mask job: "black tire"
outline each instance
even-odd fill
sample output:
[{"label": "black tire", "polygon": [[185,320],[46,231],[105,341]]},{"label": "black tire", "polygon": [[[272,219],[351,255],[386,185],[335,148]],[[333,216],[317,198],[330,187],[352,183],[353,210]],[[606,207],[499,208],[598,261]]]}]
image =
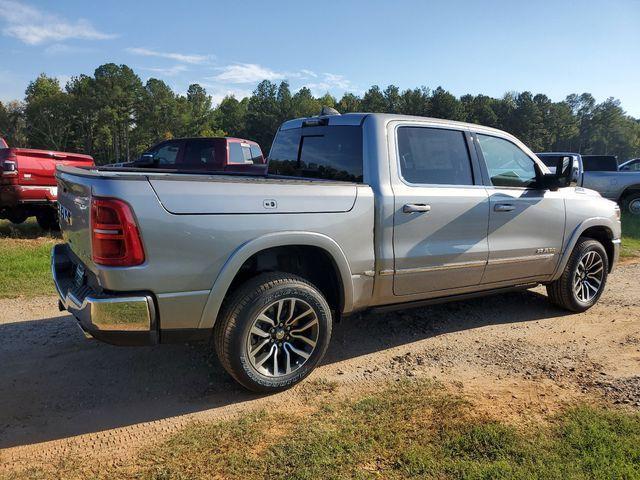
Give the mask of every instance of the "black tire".
[{"label": "black tire", "polygon": [[57,212],[52,209],[44,211],[41,211],[36,214],[36,219],[38,224],[43,230],[50,231],[59,231],[60,229]]},{"label": "black tire", "polygon": [[7,217],[8,220],[12,223],[16,225],[18,225],[24,223],[28,217],[25,213],[21,212],[10,212]]},{"label": "black tire", "polygon": [[636,192],[628,195],[623,199],[622,203],[622,207],[623,211],[632,215],[636,216],[640,216],[640,192]]},{"label": "black tire", "polygon": [[[213,341],[218,358],[225,369],[232,377],[247,389],[262,393],[272,393],[287,389],[303,380],[317,365],[323,358],[330,340],[332,327],[332,314],[328,303],[316,287],[304,279],[293,274],[275,272],[262,274],[246,282],[226,301],[214,327]],[[311,307],[317,318],[316,344],[309,356],[296,370],[276,376],[269,376],[258,371],[251,362],[248,345],[253,325],[262,311],[277,301],[293,298]]]},{"label": "black tire", "polygon": [[[560,278],[546,286],[549,299],[554,304],[565,309],[575,312],[581,312],[585,311],[594,305],[599,299],[605,288],[608,274],[609,266],[608,258],[604,247],[599,241],[588,238],[580,238],[575,246]],[[574,281],[580,261],[591,251],[596,252],[600,257],[602,261],[602,278],[597,292],[587,302],[580,299],[574,289]]]}]

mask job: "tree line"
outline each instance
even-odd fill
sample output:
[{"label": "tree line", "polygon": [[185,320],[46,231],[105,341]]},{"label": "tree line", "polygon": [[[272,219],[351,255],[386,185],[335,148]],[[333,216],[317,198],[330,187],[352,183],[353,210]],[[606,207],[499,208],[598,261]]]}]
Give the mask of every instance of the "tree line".
[{"label": "tree line", "polygon": [[342,112],[383,112],[425,116],[470,122],[495,127],[512,133],[535,151],[569,151],[587,154],[613,154],[622,159],[640,156],[640,120],[626,114],[619,100],[609,98],[598,104],[590,93],[572,94],[557,103],[543,94],[509,92],[500,98],[469,94],[457,97],[441,87],[431,89],[424,87],[402,90],[391,84],[384,89],[374,85],[361,96],[346,92],[339,100],[328,93],[318,98],[305,86],[293,94],[287,81],[278,84],[265,80],[258,84],[251,96],[240,99],[228,95],[215,107],[210,96],[202,86],[192,83],[185,95],[177,94],[162,80],[151,78],[144,83],[129,66],[110,63],[98,67],[92,76],[79,74],[62,87],[57,79],[42,74],[28,85],[23,100],[0,104],[0,133],[10,145],[88,153],[100,164],[133,159],[150,146],[164,139],[199,136],[235,136],[256,140],[267,153],[278,127],[284,120],[318,114],[322,106],[331,106]]}]

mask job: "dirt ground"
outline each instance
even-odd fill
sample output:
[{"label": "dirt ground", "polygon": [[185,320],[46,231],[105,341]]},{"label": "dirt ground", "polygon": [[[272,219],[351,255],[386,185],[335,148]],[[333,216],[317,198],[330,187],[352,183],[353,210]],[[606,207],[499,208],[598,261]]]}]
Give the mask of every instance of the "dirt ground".
[{"label": "dirt ground", "polygon": [[603,402],[640,410],[640,263],[618,266],[600,302],[585,314],[570,314],[549,305],[543,288],[396,313],[360,315],[337,324],[327,358],[306,382],[287,392],[263,397],[245,392],[227,376],[209,349],[201,345],[167,345],[152,347],[116,347],[85,339],[71,316],[58,312],[55,298],[0,300],[0,472],[75,455],[97,462],[122,463],[133,453],[194,420],[223,419],[255,408],[300,409],[316,387],[328,382],[336,392],[348,395],[378,388],[381,384],[407,377],[432,377],[465,396],[488,414],[523,422],[542,417],[571,402]]}]

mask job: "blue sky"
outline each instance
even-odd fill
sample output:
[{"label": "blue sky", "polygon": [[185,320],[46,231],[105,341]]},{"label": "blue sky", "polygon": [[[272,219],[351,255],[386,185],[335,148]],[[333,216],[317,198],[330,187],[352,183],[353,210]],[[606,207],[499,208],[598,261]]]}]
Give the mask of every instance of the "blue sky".
[{"label": "blue sky", "polygon": [[28,83],[43,71],[64,81],[74,75],[92,72],[98,65],[108,62],[129,64],[142,78],[162,78],[178,92],[185,92],[190,83],[201,83],[217,101],[227,94],[248,95],[260,79],[289,80],[294,90],[307,85],[317,94],[328,92],[340,97],[346,90],[360,94],[374,83],[383,87],[392,83],[402,88],[440,85],[458,95],[468,93],[500,96],[507,91],[529,91],[544,93],[558,101],[570,93],[589,91],[600,101],[610,96],[618,97],[629,114],[640,118],[640,0],[582,1],[446,1],[392,0],[302,2],[298,1],[118,1],[97,2],[82,0],[35,1],[0,0],[0,101],[21,98]]}]

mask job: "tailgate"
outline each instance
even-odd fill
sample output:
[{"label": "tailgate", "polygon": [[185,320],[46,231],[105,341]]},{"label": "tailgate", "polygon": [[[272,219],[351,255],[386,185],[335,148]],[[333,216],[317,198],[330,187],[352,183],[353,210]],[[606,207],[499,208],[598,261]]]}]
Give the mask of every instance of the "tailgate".
[{"label": "tailgate", "polygon": [[17,157],[19,177],[19,183],[22,185],[56,185],[55,174],[56,165],[77,166],[88,166],[93,165],[93,158],[87,155],[63,152],[17,148],[13,150]]},{"label": "tailgate", "polygon": [[91,185],[85,177],[75,175],[64,172],[58,172],[57,176],[58,184],[58,199],[59,221],[64,241],[68,243],[74,253],[86,264],[90,264],[91,260],[90,210],[91,206]]}]

